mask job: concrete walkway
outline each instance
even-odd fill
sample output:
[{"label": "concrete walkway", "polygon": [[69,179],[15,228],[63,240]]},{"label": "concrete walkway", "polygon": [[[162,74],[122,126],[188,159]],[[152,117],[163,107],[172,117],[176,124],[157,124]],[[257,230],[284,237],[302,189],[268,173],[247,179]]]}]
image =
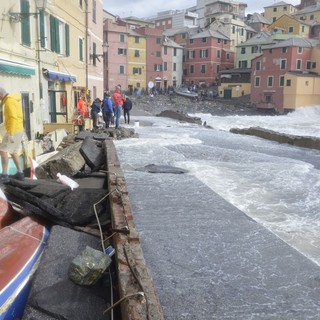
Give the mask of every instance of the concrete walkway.
[{"label": "concrete walkway", "polygon": [[133,170],[126,166],[125,157],[119,157],[123,168],[136,225],[140,235],[144,257],[152,275],[160,300],[166,320],[189,320],[228,319],[241,320],[256,319],[296,320],[319,319],[320,309],[320,286],[319,267],[226,201],[191,175],[184,174],[180,175],[166,174],[166,183],[163,184],[164,174],[153,174]]}]

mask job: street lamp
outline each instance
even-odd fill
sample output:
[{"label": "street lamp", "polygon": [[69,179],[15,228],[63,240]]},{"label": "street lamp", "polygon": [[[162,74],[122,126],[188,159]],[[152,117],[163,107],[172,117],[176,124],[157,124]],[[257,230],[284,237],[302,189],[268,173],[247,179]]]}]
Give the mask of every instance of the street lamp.
[{"label": "street lamp", "polygon": [[35,0],[35,4],[36,6],[37,12],[9,12],[8,15],[11,22],[19,22],[25,18],[31,16],[37,16],[39,13],[39,11],[44,10],[47,6],[47,0]]},{"label": "street lamp", "polygon": [[101,54],[94,53],[90,54],[90,58],[94,60],[95,59],[96,59],[100,62],[101,62],[99,58],[100,57],[104,57],[104,54],[108,51],[108,47],[109,47],[108,43],[104,42],[102,45],[103,53]]}]

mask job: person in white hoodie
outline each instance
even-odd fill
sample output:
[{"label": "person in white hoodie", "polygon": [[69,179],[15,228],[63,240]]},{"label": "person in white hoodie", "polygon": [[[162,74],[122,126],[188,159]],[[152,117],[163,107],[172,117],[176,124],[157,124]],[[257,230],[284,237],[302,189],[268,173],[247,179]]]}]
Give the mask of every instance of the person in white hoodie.
[{"label": "person in white hoodie", "polygon": [[4,125],[6,132],[0,144],[0,152],[2,169],[1,180],[5,180],[8,179],[8,171],[9,153],[12,158],[17,169],[17,173],[11,177],[20,180],[24,180],[24,174],[20,165],[19,156],[18,152],[21,150],[22,146],[23,137],[25,133],[23,123],[23,114],[21,102],[21,96],[17,94],[8,94],[4,88],[0,87],[0,93],[1,107],[4,108]]}]

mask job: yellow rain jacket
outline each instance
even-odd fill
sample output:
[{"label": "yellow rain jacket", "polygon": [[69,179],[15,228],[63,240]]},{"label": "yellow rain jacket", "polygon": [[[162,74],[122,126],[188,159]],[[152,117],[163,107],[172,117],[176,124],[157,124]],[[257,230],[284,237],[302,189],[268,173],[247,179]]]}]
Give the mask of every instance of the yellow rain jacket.
[{"label": "yellow rain jacket", "polygon": [[2,103],[4,106],[4,123],[6,130],[10,136],[14,135],[16,132],[20,132],[24,130],[23,123],[23,114],[21,102],[21,96],[17,94],[8,94],[3,98]]}]

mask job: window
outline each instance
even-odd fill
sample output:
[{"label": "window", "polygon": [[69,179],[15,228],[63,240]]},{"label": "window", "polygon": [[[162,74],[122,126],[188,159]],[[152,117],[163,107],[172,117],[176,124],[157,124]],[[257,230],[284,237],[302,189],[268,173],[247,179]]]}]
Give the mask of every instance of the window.
[{"label": "window", "polygon": [[96,22],[96,0],[92,0],[92,20],[95,24]]},{"label": "window", "polygon": [[139,50],[135,50],[134,58],[135,57],[140,57],[140,51]]},{"label": "window", "polygon": [[127,51],[127,49],[123,48],[118,48],[118,55],[126,55]]},{"label": "window", "polygon": [[120,65],[119,69],[119,73],[122,74],[124,74],[125,73],[125,69],[124,65]]},{"label": "window", "polygon": [[155,64],[154,67],[154,71],[162,71],[162,64]]},{"label": "window", "polygon": [[205,73],[206,71],[206,65],[202,64],[200,67],[200,71],[201,73]]},{"label": "window", "polygon": [[279,86],[282,87],[284,86],[284,80],[285,80],[284,76],[280,76],[279,79]]},{"label": "window", "polygon": [[82,63],[84,61],[83,50],[83,44],[84,40],[81,38],[79,38],[79,49],[78,47],[79,53],[79,59]]},{"label": "window", "polygon": [[221,51],[219,50],[217,50],[217,57],[218,59],[221,58]]},{"label": "window", "polygon": [[287,47],[283,47],[282,49],[282,53],[287,53]]},{"label": "window", "polygon": [[283,11],[287,11],[287,7],[285,5],[283,8]]},{"label": "window", "polygon": [[190,50],[189,52],[188,50],[188,58],[190,59],[194,59],[195,57],[195,51],[194,50]]},{"label": "window", "polygon": [[219,73],[220,71],[220,67],[219,63],[216,67],[216,73]]},{"label": "window", "polygon": [[239,61],[239,68],[247,68],[248,64],[247,60],[243,60]]},{"label": "window", "polygon": [[189,39],[189,43],[192,44],[194,43],[194,39]]},{"label": "window", "polygon": [[163,69],[165,71],[169,70],[168,69],[167,66],[167,62],[164,62]]},{"label": "window", "polygon": [[255,77],[255,87],[260,87],[260,77]]},{"label": "window", "polygon": [[256,69],[257,71],[261,70],[261,61],[256,61]]},{"label": "window", "polygon": [[303,53],[303,48],[302,47],[298,47],[298,53],[301,54]]},{"label": "window", "polygon": [[271,103],[272,101],[272,95],[270,94],[266,94],[264,97],[266,103]]},{"label": "window", "polygon": [[273,17],[272,22],[275,22],[277,20],[276,17]]},{"label": "window", "polygon": [[50,47],[51,51],[61,54],[68,55],[69,53],[69,26],[68,26],[56,18],[54,16],[50,15]]},{"label": "window", "polygon": [[207,38],[205,37],[204,36],[201,40],[202,43],[206,43],[207,42]]},{"label": "window", "polygon": [[310,15],[310,20],[314,20],[314,15]]},{"label": "window", "polygon": [[285,59],[281,59],[280,64],[280,69],[282,70],[286,70],[286,64],[287,60]]},{"label": "window", "polygon": [[[186,38],[186,34],[184,32],[182,35],[181,33],[181,38],[184,39]],[[190,41],[190,43],[191,43],[191,42]]]},{"label": "window", "polygon": [[141,76],[142,72],[142,69],[140,68],[133,67],[133,74],[140,74]]},{"label": "window", "polygon": [[173,63],[173,71],[177,71],[176,65],[177,67],[176,63]]},{"label": "window", "polygon": [[194,65],[190,65],[190,74],[193,74],[194,72]]},{"label": "window", "polygon": [[200,58],[207,58],[208,56],[208,49],[201,49],[200,52]]},{"label": "window", "polygon": [[292,26],[288,28],[288,33],[293,33],[294,31],[294,27]]},{"label": "window", "polygon": [[275,6],[273,9],[273,12],[277,12],[277,8]]},{"label": "window", "polygon": [[235,26],[232,26],[232,33],[235,34]]},{"label": "window", "polygon": [[311,61],[307,61],[306,64],[306,69],[311,69]]},{"label": "window", "polygon": [[297,59],[296,64],[296,69],[299,70],[301,69],[302,64],[302,60],[301,59]]},{"label": "window", "polygon": [[160,51],[156,51],[156,57],[161,57],[161,52]]},{"label": "window", "polygon": [[241,54],[245,54],[246,52],[246,47],[241,47],[241,52],[240,50]]},{"label": "window", "polygon": [[217,40],[218,43],[221,43],[221,39],[219,37]]},{"label": "window", "polygon": [[140,37],[139,36],[135,36],[135,43],[137,43],[137,45],[140,41]]},{"label": "window", "polygon": [[305,31],[305,26],[302,26],[302,30],[301,28],[303,34]]},{"label": "window", "polygon": [[120,34],[119,37],[121,43],[124,43],[125,41],[125,35],[124,34]]},{"label": "window", "polygon": [[268,76],[267,81],[267,85],[268,87],[272,87],[273,85],[273,76]]},{"label": "window", "polygon": [[291,79],[287,79],[286,84],[286,86],[291,86]]},{"label": "window", "polygon": [[161,39],[162,38],[158,37],[156,39],[156,44],[161,44]]},{"label": "window", "polygon": [[173,53],[174,56],[177,56],[177,48],[174,48]]},{"label": "window", "polygon": [[230,60],[230,53],[227,53],[226,56],[226,60]]},{"label": "window", "polygon": [[168,48],[165,46],[164,47],[164,55],[167,55]]},{"label": "window", "polygon": [[251,53],[258,53],[259,52],[259,48],[256,44],[255,46],[252,46],[251,49]]}]

